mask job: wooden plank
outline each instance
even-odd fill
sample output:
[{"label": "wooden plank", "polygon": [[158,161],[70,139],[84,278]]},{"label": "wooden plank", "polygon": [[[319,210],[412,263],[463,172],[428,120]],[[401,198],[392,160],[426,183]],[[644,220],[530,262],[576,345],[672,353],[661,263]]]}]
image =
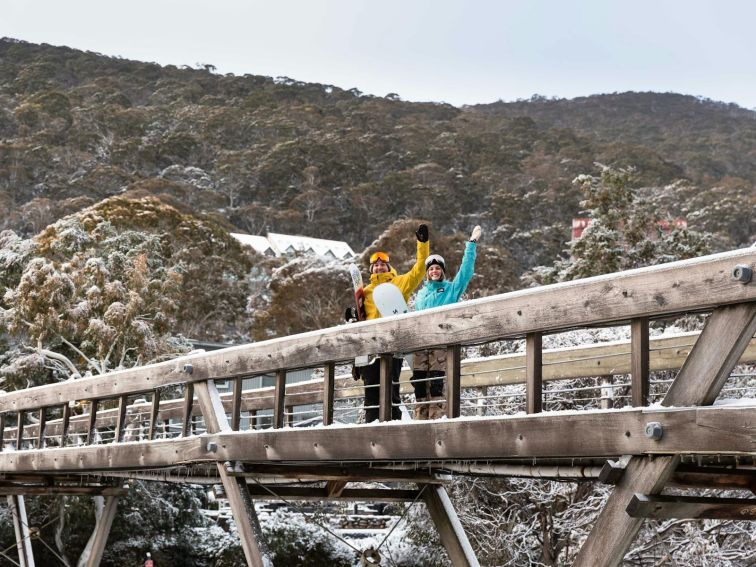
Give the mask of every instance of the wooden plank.
[{"label": "wooden plank", "polygon": [[316,500],[384,502],[412,502],[418,495],[420,490],[412,489],[391,489],[363,488],[345,489],[338,495],[329,496],[326,487],[272,486],[264,486],[257,484],[249,484],[247,488],[248,492],[255,500],[268,501],[307,501]]},{"label": "wooden plank", "polygon": [[192,434],[191,425],[192,411],[193,407],[194,387],[194,383],[187,383],[185,386],[185,390],[183,402],[182,437],[186,437]]},{"label": "wooden plank", "polygon": [[[756,331],[756,302],[732,306],[720,307],[711,314],[696,344],[662,402],[666,406],[711,404]],[[641,519],[630,517],[625,510],[635,493],[658,495],[672,475],[679,462],[679,457],[659,457],[650,462],[636,457],[630,460],[623,478],[615,488],[575,560],[574,567],[586,567],[600,563],[610,566],[620,565],[625,553],[641,526]],[[756,443],[756,436],[751,442]]]},{"label": "wooden plank", "polygon": [[101,561],[105,546],[117,509],[119,496],[106,496],[104,507],[101,516],[97,518],[94,535],[94,539],[91,551],[86,563],[86,567],[98,567]]},{"label": "wooden plank", "polygon": [[650,374],[649,359],[649,321],[648,317],[636,318],[631,323],[631,381],[632,405],[638,407],[648,405],[649,399],[649,378]]},{"label": "wooden plank", "polygon": [[67,445],[68,441],[68,435],[70,422],[71,410],[71,405],[67,402],[63,404],[62,411],[61,437],[60,444],[63,448]]},{"label": "wooden plank", "polygon": [[118,409],[115,431],[115,441],[119,442],[123,441],[124,435],[128,401],[126,396],[119,396]]},{"label": "wooden plank", "polygon": [[281,429],[284,425],[285,413],[285,399],[286,375],[286,370],[276,370],[276,376],[273,415],[273,428]]},{"label": "wooden plank", "polygon": [[325,481],[370,482],[396,482],[435,483],[444,484],[449,482],[449,480],[427,472],[411,470],[398,470],[373,466],[369,467],[353,465],[335,467],[327,465],[247,465],[244,473],[228,472],[232,476],[240,476],[258,478],[262,476],[272,476],[287,479],[306,481],[320,480]]},{"label": "wooden plank", "polygon": [[[733,369],[756,332],[756,302],[719,308],[712,313],[694,348],[686,360],[677,378],[670,387],[662,403],[667,406],[709,405],[713,403]],[[700,343],[705,348],[697,348]]]},{"label": "wooden plank", "polygon": [[160,403],[160,390],[156,388],[153,393],[148,429],[148,439],[152,441],[155,437],[155,432],[158,418]]},{"label": "wooden plank", "polygon": [[460,345],[449,345],[446,350],[446,387],[447,417],[454,418],[461,416],[461,374],[460,370],[461,366],[461,349]]},{"label": "wooden plank", "polygon": [[17,413],[16,438],[16,450],[21,450],[23,447],[23,443],[24,435],[23,437],[24,429],[23,423],[24,419],[25,411],[22,410]]},{"label": "wooden plank", "polygon": [[731,489],[738,490],[749,490],[756,494],[756,470],[750,469],[738,469],[711,467],[700,467],[685,465],[680,465],[676,470],[671,480],[671,484],[684,487],[695,487],[725,490]]},{"label": "wooden plank", "polygon": [[241,412],[242,404],[242,395],[243,377],[240,377],[233,379],[233,386],[231,408],[231,429],[238,432],[240,425]]},{"label": "wooden plank", "polygon": [[435,525],[441,540],[454,567],[478,567],[479,563],[444,487],[439,485],[426,485],[423,490],[423,495],[429,514]]},{"label": "wooden plank", "polygon": [[380,385],[379,386],[379,422],[386,422],[392,420],[392,380],[391,376],[393,364],[393,354],[382,354],[379,358]]},{"label": "wooden plank", "polygon": [[43,449],[45,445],[45,439],[46,417],[46,408],[39,408],[38,419],[38,425],[37,448]]},{"label": "wooden plank", "polygon": [[[543,380],[549,380],[630,373],[630,341],[616,341],[604,344],[547,350],[543,351]],[[515,354],[480,359],[462,360],[461,365],[463,387],[483,387],[494,385],[525,383],[525,354]],[[698,337],[698,332],[651,339],[651,349],[650,366],[652,371],[680,369]],[[301,404],[316,404],[324,402],[320,381],[313,380],[286,386],[286,396]],[[242,410],[253,412],[259,409],[271,409],[274,389],[269,387],[242,392]],[[354,386],[354,380],[349,376],[335,378],[335,399],[362,396],[362,386]],[[161,401],[161,416],[178,419],[186,416],[186,398]],[[117,410],[99,410],[96,427],[107,427],[117,422]],[[756,362],[756,339],[752,339],[739,363]],[[73,416],[73,432],[85,432],[87,425],[87,415]],[[410,372],[404,371],[400,379],[400,389],[402,393],[411,393],[413,389],[409,383]],[[61,430],[61,420],[48,420],[48,435],[59,435]],[[232,412],[232,393],[225,393],[220,395],[227,412]],[[16,427],[6,427],[4,439],[12,441],[16,436]],[[25,437],[33,436],[37,430],[36,424],[25,426]],[[138,415],[140,405],[134,404],[128,407]],[[191,389],[193,383],[187,383],[186,388]],[[200,408],[194,408],[198,416]]]},{"label": "wooden plank", "polygon": [[542,337],[541,333],[529,333],[526,338],[526,406],[528,414],[538,413],[542,411],[543,396],[542,383]]},{"label": "wooden plank", "polygon": [[323,425],[329,425],[333,423],[334,407],[335,366],[334,362],[329,362],[324,367],[323,390]]},{"label": "wooden plank", "polygon": [[[217,470],[230,505],[247,563],[254,567],[270,567],[271,563],[268,558],[262,533],[252,500],[246,488],[245,480],[241,478],[236,478],[229,475],[226,465],[222,462],[216,462]],[[231,428],[217,392],[215,384],[212,380],[197,383],[195,387],[203,414],[208,433],[232,432]],[[285,371],[282,376],[285,382]],[[236,435],[240,433],[231,433]]]},{"label": "wooden plank", "polygon": [[[572,328],[712,308],[722,305],[756,301],[756,285],[746,285],[733,281],[730,274],[735,264],[756,265],[756,250],[749,248],[733,252],[513,292],[390,318],[360,322],[349,326],[348,335],[342,326],[205,353],[200,353],[166,362],[63,383],[0,395],[0,412],[57,405],[72,399],[109,398],[151,390],[158,386],[215,378],[222,379],[273,371],[283,368],[303,368],[317,366],[329,361],[348,360],[366,352],[408,352],[456,343],[469,344],[505,338],[518,338],[533,332],[552,332]],[[184,370],[189,364],[193,373]]]},{"label": "wooden plank", "polygon": [[61,486],[0,486],[0,496],[59,496],[63,495],[80,496],[119,496],[128,494],[128,489],[112,487]]},{"label": "wooden plank", "polygon": [[86,440],[86,444],[92,444],[95,438],[96,434],[96,423],[98,407],[99,404],[97,399],[92,399],[89,403],[90,407]]},{"label": "wooden plank", "polygon": [[206,380],[208,381],[195,383],[194,388],[205,424],[207,433],[225,432],[232,431],[225,412],[220,400],[214,380]]},{"label": "wooden plank", "polygon": [[667,519],[708,519],[731,520],[756,520],[756,498],[720,498],[635,494],[628,505],[627,512],[631,517],[638,518]]},{"label": "wooden plank", "polygon": [[[236,461],[259,463],[289,462],[342,464],[349,461],[372,463],[398,461],[514,461],[537,458],[615,458],[619,455],[654,455],[654,461],[663,460],[665,455],[686,454],[753,455],[756,451],[753,417],[755,406],[716,406],[712,407],[662,409],[652,408],[512,416],[495,416],[470,420],[438,420],[431,422],[400,422],[332,428],[302,428],[224,433],[162,441],[99,445],[41,451],[31,450],[0,453],[0,473],[140,469],[210,461]],[[645,436],[645,426],[650,420],[663,424],[665,434],[658,442]],[[217,453],[207,451],[210,442],[217,444]]]}]

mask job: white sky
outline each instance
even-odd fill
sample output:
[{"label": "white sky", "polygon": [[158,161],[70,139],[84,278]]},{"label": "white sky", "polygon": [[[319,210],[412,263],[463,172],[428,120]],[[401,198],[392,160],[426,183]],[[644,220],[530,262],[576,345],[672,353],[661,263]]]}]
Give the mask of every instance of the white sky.
[{"label": "white sky", "polygon": [[330,84],[381,96],[394,91],[405,100],[445,101],[456,105],[527,98],[534,94],[567,97],[632,90],[693,94],[756,109],[756,0],[347,0],[121,0],[0,0],[0,36],[77,48],[137,60],[179,65],[213,64],[223,73],[287,76],[297,80]]}]

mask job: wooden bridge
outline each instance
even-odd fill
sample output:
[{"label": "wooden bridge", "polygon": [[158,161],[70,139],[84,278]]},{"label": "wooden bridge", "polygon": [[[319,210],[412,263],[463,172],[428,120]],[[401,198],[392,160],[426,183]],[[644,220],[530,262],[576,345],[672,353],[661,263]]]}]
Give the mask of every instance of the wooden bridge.
[{"label": "wooden bridge", "polygon": [[[271,498],[330,500],[424,501],[454,566],[479,565],[445,491],[446,473],[599,480],[616,486],[574,563],[579,566],[618,565],[646,517],[725,518],[756,519],[756,499],[671,497],[661,493],[669,484],[756,490],[756,399],[746,397],[737,404],[713,405],[739,360],[756,361],[756,277],[756,247],[691,260],[488,297],[441,308],[214,351],[104,375],[0,394],[0,491],[13,509],[20,566],[34,565],[23,497],[54,494],[105,495],[106,507],[98,522],[89,565],[99,565],[125,477],[223,485],[249,565],[269,565],[253,501]],[[409,353],[430,348],[447,348],[446,398],[448,419],[429,421],[391,421],[389,374],[393,352]],[[353,412],[362,386],[337,372],[365,353],[381,360],[380,423],[345,424],[336,417]],[[543,336],[568,330],[611,325],[629,325],[629,342],[544,352]],[[603,377],[590,391],[588,410],[549,412],[549,381],[583,376]],[[650,339],[649,322],[705,312],[708,316],[702,333]],[[463,361],[464,348],[507,339],[525,339],[526,354]],[[493,411],[488,388],[523,383],[521,415]],[[350,489],[349,482],[398,481],[415,484],[413,489]],[[667,388],[648,380],[652,370],[681,368]],[[274,375],[273,387],[245,391],[245,378]],[[287,384],[287,371],[313,368],[314,380]],[[295,427],[297,407],[314,413],[316,427]],[[612,375],[630,375],[627,384],[611,383]],[[218,393],[218,380],[230,386],[227,393]],[[649,407],[652,394],[661,402]]]}]

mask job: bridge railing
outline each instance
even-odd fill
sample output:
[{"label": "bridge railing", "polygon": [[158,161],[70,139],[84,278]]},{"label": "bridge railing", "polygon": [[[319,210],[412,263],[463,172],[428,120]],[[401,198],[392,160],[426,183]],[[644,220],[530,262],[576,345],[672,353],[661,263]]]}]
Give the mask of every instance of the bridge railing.
[{"label": "bridge railing", "polygon": [[[339,327],[183,357],[172,361],[0,395],[0,430],[7,426],[16,447],[43,446],[53,435],[60,444],[102,442],[102,429],[111,428],[110,441],[132,440],[129,424],[140,423],[138,438],[154,439],[165,425],[169,410],[178,416],[172,434],[191,435],[198,409],[192,396],[195,384],[215,380],[230,380],[233,386],[226,403],[231,429],[239,429],[243,412],[262,412],[272,408],[270,419],[274,428],[284,427],[293,407],[315,402],[322,405],[322,423],[332,424],[336,400],[349,398],[349,387],[335,374],[338,365],[349,365],[356,356],[371,354],[381,359],[380,420],[391,420],[390,372],[392,353],[438,348],[447,349],[446,390],[447,415],[452,419],[461,415],[463,378],[461,358],[463,346],[507,339],[526,339],[524,360],[525,404],[528,413],[539,413],[543,407],[544,362],[543,337],[547,334],[583,327],[626,324],[631,326],[630,366],[632,405],[644,405],[648,402],[650,362],[649,321],[678,314],[705,312],[722,306],[756,301],[756,286],[733,276],[756,266],[756,249],[743,250],[484,298],[426,311]],[[287,384],[287,371],[305,368],[320,368],[323,386]],[[275,386],[264,392],[242,392],[243,377],[274,374]],[[9,437],[0,431],[0,440]]]}]

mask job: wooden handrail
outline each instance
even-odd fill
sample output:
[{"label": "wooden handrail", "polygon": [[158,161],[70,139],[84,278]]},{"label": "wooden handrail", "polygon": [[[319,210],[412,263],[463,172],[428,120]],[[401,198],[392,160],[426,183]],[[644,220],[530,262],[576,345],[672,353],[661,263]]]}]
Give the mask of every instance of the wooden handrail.
[{"label": "wooden handrail", "polygon": [[0,413],[60,405],[71,400],[113,398],[126,394],[131,395],[171,384],[203,381],[209,378],[227,378],[321,365],[331,362],[348,360],[365,353],[407,352],[452,344],[471,344],[507,338],[518,338],[534,332],[546,333],[578,327],[629,321],[633,319],[705,310],[724,305],[756,301],[756,285],[738,282],[730,276],[736,265],[756,266],[756,249],[748,248],[727,253],[508,293],[424,311],[337,327],[184,357],[166,362],[98,376],[7,393],[0,395]]},{"label": "wooden handrail", "polygon": [[[631,340],[621,340],[593,345],[543,350],[543,381],[567,379],[631,374]],[[461,360],[461,388],[473,388],[522,384],[526,383],[526,356],[523,352],[485,358]],[[700,332],[689,332],[650,339],[649,371],[679,370],[698,337]],[[320,378],[286,386],[286,393],[295,405],[323,403],[324,388]],[[241,392],[239,408],[244,411],[273,408],[274,386]],[[335,399],[362,396],[362,386],[349,376],[335,377]],[[185,420],[187,401],[183,398],[160,401],[160,414],[163,419],[174,418]],[[117,427],[120,409],[98,410],[97,427]],[[145,402],[128,405],[131,419],[147,422],[152,404]],[[68,433],[85,433],[88,420],[88,413],[69,417]],[[753,338],[739,363],[756,363],[756,338]],[[61,419],[47,419],[46,430],[48,436],[60,436],[62,425]],[[226,412],[233,413],[234,391],[220,394]],[[404,370],[400,379],[400,390],[404,393],[413,392],[409,380],[411,372]],[[24,439],[38,436],[38,424],[24,425]],[[16,438],[16,426],[6,425],[3,437],[7,442]],[[198,404],[193,404],[192,415],[200,415]]]}]

